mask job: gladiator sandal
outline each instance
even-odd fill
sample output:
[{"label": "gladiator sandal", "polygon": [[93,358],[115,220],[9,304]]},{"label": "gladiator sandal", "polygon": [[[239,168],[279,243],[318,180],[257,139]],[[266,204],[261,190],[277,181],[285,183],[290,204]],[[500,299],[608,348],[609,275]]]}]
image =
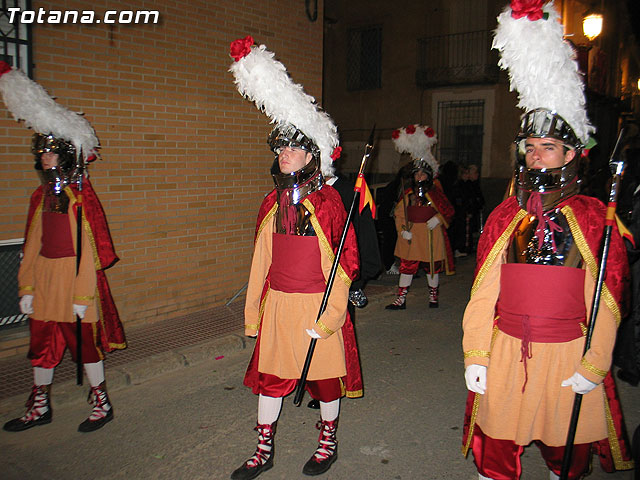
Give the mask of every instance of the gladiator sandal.
[{"label": "gladiator sandal", "polygon": [[4,424],[3,428],[5,431],[16,432],[26,430],[35,426],[47,424],[52,421],[52,408],[50,404],[50,385],[33,385],[31,393],[26,403],[27,410],[24,416],[11,420]]},{"label": "gladiator sandal", "polygon": [[439,304],[438,301],[439,291],[439,287],[429,287],[429,307],[432,308],[438,308]]},{"label": "gladiator sandal", "polygon": [[397,310],[406,309],[406,296],[408,292],[408,287],[398,287],[397,297],[394,302],[386,306],[385,308],[391,310]]},{"label": "gladiator sandal", "polygon": [[248,459],[244,464],[233,472],[231,476],[231,480],[250,480],[255,478],[263,472],[268,470],[273,467],[273,461],[275,450],[273,440],[275,433],[276,422],[272,424],[259,424],[254,428],[258,433],[258,443],[256,451],[253,456]]},{"label": "gladiator sandal", "polygon": [[95,387],[91,387],[89,392],[88,401],[93,407],[91,415],[79,425],[78,430],[80,432],[91,432],[103,427],[107,423],[113,419],[113,409],[106,391],[106,383],[102,382],[101,384]]},{"label": "gladiator sandal", "polygon": [[331,421],[327,421],[321,420],[315,425],[320,431],[318,448],[304,466],[302,472],[306,475],[320,475],[328,470],[338,457],[336,433],[338,423],[338,419]]}]

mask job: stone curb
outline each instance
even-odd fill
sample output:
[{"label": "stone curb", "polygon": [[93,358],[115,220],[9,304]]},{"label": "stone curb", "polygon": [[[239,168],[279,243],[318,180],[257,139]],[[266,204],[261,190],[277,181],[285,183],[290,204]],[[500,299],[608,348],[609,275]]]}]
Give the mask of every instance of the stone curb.
[{"label": "stone curb", "polygon": [[[175,349],[115,367],[106,367],[106,378],[108,389],[111,392],[142,383],[166,373],[191,366],[228,355],[246,348],[247,343],[243,335],[236,333],[196,345]],[[76,385],[75,381],[67,381],[56,383],[54,378],[52,389],[52,405],[54,409],[59,405],[86,401],[88,390],[86,380],[83,386]],[[0,415],[9,415],[13,416],[22,414],[28,393],[22,395],[10,397],[0,401]]]}]

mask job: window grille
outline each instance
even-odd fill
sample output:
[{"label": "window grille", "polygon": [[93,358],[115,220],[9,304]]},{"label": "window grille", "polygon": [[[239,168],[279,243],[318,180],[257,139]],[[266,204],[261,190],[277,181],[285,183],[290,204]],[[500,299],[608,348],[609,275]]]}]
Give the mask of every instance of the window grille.
[{"label": "window grille", "polygon": [[427,37],[418,39],[418,52],[416,76],[416,84],[422,88],[431,88],[439,86],[470,84],[489,84],[498,82],[499,69],[497,65],[497,54],[491,50],[492,35],[488,30],[460,33],[434,37]]},{"label": "window grille", "polygon": [[[20,12],[27,10],[32,10],[31,4],[31,0],[0,0],[0,59],[5,61],[10,65],[20,69],[31,78],[33,78],[32,63],[32,32],[30,23],[20,24]],[[8,8],[18,8],[19,11],[10,12]],[[14,20],[11,24],[10,22],[12,12],[14,15]]]},{"label": "window grille", "polygon": [[381,88],[381,60],[382,26],[374,26],[357,29],[350,29],[347,36],[348,40],[347,51],[347,90],[360,90]]},{"label": "window grille", "polygon": [[438,127],[436,131],[438,135],[437,154],[441,167],[450,160],[461,166],[476,164],[480,170],[482,163],[482,155],[484,122],[484,100],[465,100],[463,101],[444,101],[438,102]]},{"label": "window grille", "polygon": [[19,305],[17,273],[19,268],[23,241],[21,239],[14,241],[8,241],[0,243],[0,330],[10,326],[15,326],[23,324],[27,319],[27,315],[20,314]]}]

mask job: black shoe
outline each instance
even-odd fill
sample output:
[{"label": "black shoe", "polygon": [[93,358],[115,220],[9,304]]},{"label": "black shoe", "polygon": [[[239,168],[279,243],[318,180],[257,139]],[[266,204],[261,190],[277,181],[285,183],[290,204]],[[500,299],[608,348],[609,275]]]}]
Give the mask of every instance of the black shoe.
[{"label": "black shoe", "polygon": [[313,476],[322,474],[329,470],[332,464],[337,460],[338,455],[337,450],[330,456],[321,461],[317,461],[315,458],[315,454],[307,461],[303,468],[302,473],[306,475]]},{"label": "black shoe", "polygon": [[78,430],[80,432],[86,433],[94,431],[103,427],[104,425],[112,420],[114,415],[113,412],[113,408],[111,408],[104,417],[97,420],[93,421],[88,418],[79,425]]},{"label": "black shoe", "polygon": [[315,399],[313,399],[307,404],[308,408],[315,409],[319,409],[320,407],[319,401]]},{"label": "black shoe", "polygon": [[231,475],[231,480],[250,480],[255,478],[263,472],[268,470],[273,467],[273,449],[272,453],[268,460],[262,465],[257,465],[253,467],[249,467],[246,462],[240,467],[234,471]]},{"label": "black shoe", "polygon": [[385,307],[385,309],[392,310],[402,310],[406,309],[406,300],[404,303],[400,305],[396,305],[395,303],[390,304]]},{"label": "black shoe", "polygon": [[429,302],[429,308],[437,308],[439,307],[439,303],[437,302]]},{"label": "black shoe", "polygon": [[52,409],[49,407],[48,411],[35,420],[25,421],[22,420],[23,417],[17,418],[9,421],[4,424],[3,430],[11,432],[17,432],[26,430],[33,427],[47,424],[52,422]]}]

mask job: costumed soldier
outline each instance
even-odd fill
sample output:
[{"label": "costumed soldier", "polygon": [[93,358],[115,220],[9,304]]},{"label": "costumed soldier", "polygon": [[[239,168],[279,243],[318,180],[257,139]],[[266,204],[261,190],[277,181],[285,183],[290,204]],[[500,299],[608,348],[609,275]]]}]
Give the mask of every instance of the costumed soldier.
[{"label": "costumed soldier", "polygon": [[[51,389],[55,367],[61,362],[67,346],[76,362],[76,316],[81,319],[81,358],[90,386],[88,402],[94,406],[91,415],[77,427],[80,432],[95,431],[113,419],[113,408],[107,394],[103,364],[104,352],[127,347],[124,334],[104,271],[118,260],[112,242],[103,209],[87,178],[85,163],[96,159],[99,144],[93,129],[86,119],[56,103],[43,89],[20,71],[0,62],[0,88],[5,104],[17,120],[24,120],[27,127],[34,129],[32,151],[42,183],[31,196],[25,236],[24,254],[18,273],[20,311],[29,316],[30,340],[29,358],[33,367],[34,383],[25,414],[6,423],[3,430],[15,432],[52,422]],[[76,252],[78,228],[82,231],[80,252]]]},{"label": "costumed soldier", "polygon": [[395,310],[406,309],[406,297],[414,276],[421,267],[426,271],[429,290],[429,308],[436,308],[439,304],[439,274],[445,272],[448,276],[455,273],[453,255],[446,231],[454,215],[454,209],[444,193],[438,179],[439,165],[431,151],[437,140],[435,133],[431,127],[414,124],[394,131],[392,137],[396,150],[400,153],[409,153],[414,161],[412,173],[412,184],[403,190],[395,208],[394,215],[398,235],[394,255],[400,258],[400,275],[396,300],[385,308]]},{"label": "costumed soldier", "polygon": [[533,441],[539,448],[554,480],[560,474],[575,394],[583,395],[568,479],[581,479],[589,470],[592,451],[597,453],[606,472],[633,467],[623,436],[621,412],[610,370],[613,346],[620,317],[620,301],[628,271],[626,255],[618,229],[614,226],[601,302],[590,348],[583,356],[587,320],[597,279],[601,239],[604,231],[606,207],[597,199],[579,195],[579,159],[594,129],[586,116],[584,92],[571,46],[563,41],[563,29],[553,3],[522,11],[523,2],[514,2],[500,14],[493,46],[501,52],[500,67],[509,69],[511,88],[519,92],[519,106],[525,110],[516,140],[515,195],[507,199],[491,213],[479,242],[475,278],[463,321],[463,343],[466,385],[469,391],[463,442],[463,454],[471,447],[480,479],[504,480],[521,478],[520,454]]},{"label": "costumed soldier", "polygon": [[[353,322],[356,310],[352,307],[363,308],[369,303],[364,289],[368,281],[375,278],[383,270],[373,213],[368,205],[360,213],[355,208],[351,220],[355,231],[358,245],[360,264],[359,277],[351,283],[349,297],[349,312]],[[341,175],[336,175],[325,178],[325,183],[335,188],[340,195],[346,210],[350,208],[354,194],[354,184]]]},{"label": "costumed soldier", "polygon": [[320,402],[319,445],[303,469],[304,474],[315,475],[325,472],[337,458],[337,429],[341,396],[357,397],[362,395],[362,383],[353,327],[347,313],[349,286],[358,273],[358,251],[353,226],[349,227],[336,278],[324,313],[315,323],[329,274],[345,223],[347,215],[338,192],[324,183],[323,177],[333,174],[332,161],[338,144],[337,130],[330,117],[315,106],[314,100],[289,78],[285,68],[264,45],[254,46],[251,36],[231,43],[231,55],[236,60],[231,68],[240,93],[254,102],[276,125],[267,141],[276,156],[272,168],[275,188],[263,201],[258,214],[254,252],[248,285],[245,312],[245,334],[257,337],[257,342],[243,382],[258,396],[258,445],[254,455],[231,474],[232,479],[251,479],[274,465],[274,436],[283,398],[295,389],[300,378],[307,349],[312,338],[318,339],[306,382],[306,390]]}]

